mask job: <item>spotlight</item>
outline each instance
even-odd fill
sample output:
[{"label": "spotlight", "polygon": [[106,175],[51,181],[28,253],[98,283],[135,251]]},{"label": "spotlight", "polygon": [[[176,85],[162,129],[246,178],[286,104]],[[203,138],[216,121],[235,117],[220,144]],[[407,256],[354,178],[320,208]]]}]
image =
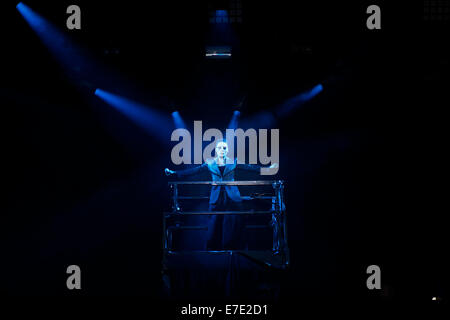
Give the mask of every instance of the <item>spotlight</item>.
[{"label": "spotlight", "polygon": [[281,117],[289,115],[292,111],[298,108],[308,101],[312,99],[316,96],[322,91],[323,91],[323,87],[322,84],[319,84],[315,86],[310,90],[302,93],[289,99],[280,106],[276,112],[277,116]]},{"label": "spotlight", "polygon": [[186,125],[181,117],[181,116],[178,111],[174,111],[173,113],[172,111],[172,115],[175,126],[177,129],[180,128],[186,128]]},{"label": "spotlight", "polygon": [[[120,74],[113,72],[104,66],[101,62],[94,59],[87,48],[81,46],[69,36],[67,32],[56,26],[43,16],[25,4],[21,2],[15,7],[30,27],[40,39],[52,56],[63,68],[72,81],[78,86],[85,81],[89,81],[91,83],[95,83],[95,87],[99,87],[108,86],[113,84],[117,86],[120,81],[120,88],[129,87],[134,90],[131,86],[125,83],[121,78]],[[120,54],[120,48],[105,48],[109,54]]]},{"label": "spotlight", "polygon": [[236,110],[235,110],[228,126],[229,129],[237,129],[238,125],[238,120],[240,116],[240,111]]},{"label": "spotlight", "polygon": [[95,95],[97,96],[122,113],[141,127],[151,135],[156,136],[165,142],[170,141],[170,130],[171,126],[168,117],[160,112],[145,105],[98,88],[95,91]]}]

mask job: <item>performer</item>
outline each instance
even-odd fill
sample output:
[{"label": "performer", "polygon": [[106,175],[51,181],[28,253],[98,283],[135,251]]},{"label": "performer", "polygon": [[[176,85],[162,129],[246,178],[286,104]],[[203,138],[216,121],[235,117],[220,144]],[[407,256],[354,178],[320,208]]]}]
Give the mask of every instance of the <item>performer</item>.
[{"label": "performer", "polygon": [[[194,168],[180,171],[173,171],[167,168],[165,170],[166,175],[174,175],[181,177],[197,174],[207,169],[211,173],[212,181],[234,181],[235,171],[241,169],[255,172],[259,172],[261,167],[256,165],[242,164],[237,164],[237,161],[232,162],[227,156],[229,148],[226,140],[219,140],[216,144],[215,151],[216,157],[207,161],[203,164]],[[208,231],[207,250],[219,250],[244,249],[243,229],[242,218],[238,215],[211,215]],[[229,185],[221,186],[214,185],[211,189],[209,204],[210,211],[240,211],[242,201],[238,187]],[[278,164],[274,163],[269,168],[277,168]]]}]

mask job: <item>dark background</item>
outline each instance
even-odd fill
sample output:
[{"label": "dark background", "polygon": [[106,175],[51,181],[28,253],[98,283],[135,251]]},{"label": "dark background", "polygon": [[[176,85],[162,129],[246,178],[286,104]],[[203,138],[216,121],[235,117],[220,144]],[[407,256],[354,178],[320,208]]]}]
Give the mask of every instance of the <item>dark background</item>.
[{"label": "dark background", "polygon": [[[1,240],[3,247],[1,293],[11,295],[144,295],[161,299],[161,227],[163,209],[169,209],[169,191],[163,169],[170,166],[171,143],[159,141],[92,94],[97,86],[145,104],[168,114],[177,109],[187,123],[203,119],[204,128],[225,128],[239,102],[242,119],[274,108],[290,98],[322,82],[324,89],[316,98],[298,108],[274,126],[281,129],[279,178],[285,180],[292,265],[282,285],[281,300],[321,297],[326,300],[395,301],[414,299],[429,302],[432,296],[447,297],[443,258],[443,227],[432,205],[423,199],[430,192],[421,181],[437,169],[421,161],[441,146],[443,122],[437,115],[442,107],[448,82],[448,53],[442,44],[449,21],[422,23],[421,12],[377,2],[382,9],[382,30],[370,31],[365,27],[367,2],[351,3],[316,1],[243,2],[242,23],[229,25],[234,34],[218,39],[208,19],[208,4],[220,8],[221,2],[193,1],[125,3],[77,1],[82,11],[82,30],[68,31],[65,26],[67,2],[30,1],[24,2],[64,31],[72,42],[87,49],[93,60],[118,78],[102,78],[97,74],[81,79],[59,64],[12,4],[4,10],[6,24],[2,83],[4,176],[7,209],[2,213]],[[205,45],[218,42],[232,45],[233,58],[228,60],[207,60],[204,56]],[[73,292],[66,289],[66,266],[77,263],[82,269],[82,291]],[[383,290],[375,292],[367,290],[365,269],[372,264],[381,266]],[[430,132],[436,138],[426,144]]]}]

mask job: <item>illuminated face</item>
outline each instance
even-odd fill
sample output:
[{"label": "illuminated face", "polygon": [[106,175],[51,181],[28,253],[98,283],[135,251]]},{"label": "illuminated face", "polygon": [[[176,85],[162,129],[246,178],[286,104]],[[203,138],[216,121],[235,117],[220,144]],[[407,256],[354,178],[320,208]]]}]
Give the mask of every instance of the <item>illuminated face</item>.
[{"label": "illuminated face", "polygon": [[228,152],[228,146],[226,142],[219,142],[216,146],[215,151],[217,156],[221,158],[227,157],[226,156]]}]

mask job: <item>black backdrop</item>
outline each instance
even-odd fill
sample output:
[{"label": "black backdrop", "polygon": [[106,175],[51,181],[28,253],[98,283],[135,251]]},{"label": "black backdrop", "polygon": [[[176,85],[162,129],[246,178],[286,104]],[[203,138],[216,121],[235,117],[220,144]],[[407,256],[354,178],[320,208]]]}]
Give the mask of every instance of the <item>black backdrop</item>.
[{"label": "black backdrop", "polygon": [[[281,137],[279,178],[286,180],[286,197],[289,219],[289,242],[292,264],[282,291],[282,299],[315,297],[388,301],[429,298],[434,294],[445,295],[441,254],[442,225],[430,218],[430,207],[421,215],[416,215],[426,191],[411,186],[422,181],[421,165],[411,164],[423,156],[422,140],[415,138],[412,117],[420,101],[438,107],[445,80],[441,65],[445,52],[436,45],[445,35],[441,25],[429,25],[419,33],[415,19],[418,14],[382,2],[383,30],[369,31],[365,26],[367,1],[356,4],[313,2],[243,3],[243,24],[232,25],[234,35],[228,41],[234,47],[231,60],[205,60],[203,50],[213,36],[206,1],[145,4],[78,1],[82,11],[82,31],[65,31],[69,39],[90,51],[93,60],[116,72],[121,80],[105,81],[105,89],[116,92],[170,114],[176,108],[187,122],[203,120],[204,126],[222,128],[228,124],[235,106],[242,100],[241,114],[244,118],[275,107],[287,99],[321,82],[325,88],[320,95],[277,123]],[[6,197],[7,210],[2,213],[2,293],[16,295],[146,295],[161,298],[161,214],[169,205],[169,192],[162,168],[170,167],[170,143],[161,143],[93,95],[95,74],[89,79],[78,79],[58,63],[11,3],[6,9],[6,21],[2,93]],[[64,30],[68,2],[27,1],[28,5]],[[83,271],[83,288],[78,294],[65,288],[65,268],[71,264],[79,264]],[[365,286],[365,269],[370,263],[381,266],[384,290],[370,293]],[[427,39],[426,85],[422,88],[423,54],[422,37]],[[417,270],[419,285],[411,284],[410,269]],[[438,92],[432,99],[420,100],[424,93]],[[422,229],[410,229],[411,221],[419,221]]]}]

